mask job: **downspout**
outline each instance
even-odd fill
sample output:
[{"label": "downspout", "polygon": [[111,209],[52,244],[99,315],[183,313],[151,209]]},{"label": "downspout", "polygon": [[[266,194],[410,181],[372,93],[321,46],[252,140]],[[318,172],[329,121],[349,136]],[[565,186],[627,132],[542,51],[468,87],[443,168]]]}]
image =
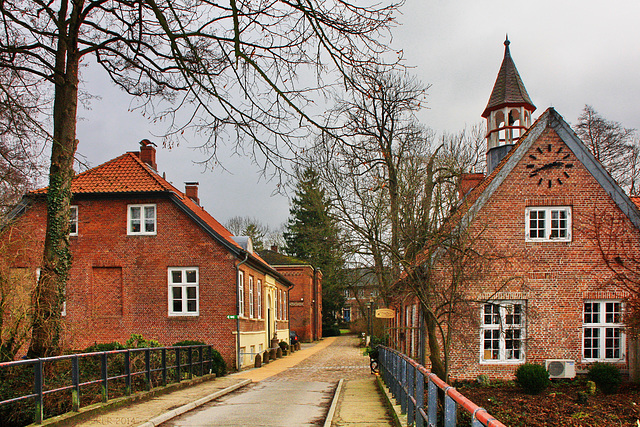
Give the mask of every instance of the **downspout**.
[{"label": "downspout", "polygon": [[237,315],[236,320],[236,331],[237,335],[236,344],[237,347],[236,352],[236,366],[239,372],[240,370],[240,315],[239,296],[240,292],[239,271],[240,266],[248,261],[248,252],[245,253],[245,259],[239,263],[235,265],[236,273],[236,311]]}]

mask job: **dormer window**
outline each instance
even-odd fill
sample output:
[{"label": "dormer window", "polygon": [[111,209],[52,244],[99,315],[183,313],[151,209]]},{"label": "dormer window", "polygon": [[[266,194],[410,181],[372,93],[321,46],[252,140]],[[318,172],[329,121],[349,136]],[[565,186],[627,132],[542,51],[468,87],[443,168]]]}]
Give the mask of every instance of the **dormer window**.
[{"label": "dormer window", "polygon": [[156,204],[146,204],[144,205],[128,205],[128,224],[127,235],[156,235]]}]

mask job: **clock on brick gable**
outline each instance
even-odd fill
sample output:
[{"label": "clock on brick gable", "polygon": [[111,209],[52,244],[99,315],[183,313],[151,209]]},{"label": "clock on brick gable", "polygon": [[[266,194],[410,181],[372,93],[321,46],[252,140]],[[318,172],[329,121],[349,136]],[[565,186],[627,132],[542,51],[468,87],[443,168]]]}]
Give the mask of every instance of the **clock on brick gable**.
[{"label": "clock on brick gable", "polygon": [[555,185],[562,185],[571,178],[571,173],[574,166],[575,155],[568,150],[564,144],[557,144],[547,143],[542,146],[538,146],[533,152],[529,154],[525,166],[529,178],[539,186],[543,186],[550,188]]}]

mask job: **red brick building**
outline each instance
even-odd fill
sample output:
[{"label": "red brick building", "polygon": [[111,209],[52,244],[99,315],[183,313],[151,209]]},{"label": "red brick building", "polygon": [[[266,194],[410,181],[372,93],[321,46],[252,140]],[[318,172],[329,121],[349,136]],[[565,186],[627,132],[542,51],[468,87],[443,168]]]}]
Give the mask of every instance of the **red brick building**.
[{"label": "red brick building", "polygon": [[[253,356],[267,349],[272,338],[288,341],[288,289],[293,284],[253,252],[250,239],[234,236],[199,205],[198,183],[187,183],[185,192],[180,191],[157,173],[154,146],[142,144],[140,152],[130,152],[75,176],[72,185],[72,223],[70,239],[73,262],[67,287],[64,320],[64,345],[69,349],[81,349],[97,342],[126,341],[133,332],[167,345],[186,339],[203,341],[219,350],[230,367],[235,367],[239,356],[241,366],[253,363]],[[46,225],[46,188],[27,194],[14,212],[12,236],[18,240],[21,234],[31,236],[34,247],[17,260],[15,268],[33,270],[34,277],[41,259]],[[239,320],[227,318],[239,314]]]},{"label": "red brick building", "polygon": [[260,251],[261,257],[294,285],[289,291],[289,330],[297,332],[300,342],[311,342],[322,338],[322,272],[313,266],[282,254],[277,251],[277,246],[269,250]]},{"label": "red brick building", "polygon": [[[493,254],[494,261],[487,260],[481,274],[471,275],[464,285],[464,295],[470,307],[456,323],[450,356],[450,374],[453,379],[472,379],[482,374],[495,378],[511,378],[519,364],[557,361],[553,376],[571,376],[572,370],[580,371],[597,361],[615,363],[623,369],[636,370],[634,348],[626,335],[623,321],[625,293],[616,285],[615,276],[604,259],[628,259],[640,250],[640,211],[588,150],[560,115],[552,108],[548,109],[531,125],[531,115],[535,109],[511,58],[507,40],[504,59],[488,105],[483,115],[487,120],[487,153],[488,175],[481,180],[475,174],[462,184],[464,198],[450,223],[466,233],[479,251]],[[416,358],[424,348],[423,323],[419,305],[410,296],[398,308],[397,326],[405,326],[410,332],[397,345]],[[444,281],[450,277],[444,258],[421,260],[436,263]]]}]

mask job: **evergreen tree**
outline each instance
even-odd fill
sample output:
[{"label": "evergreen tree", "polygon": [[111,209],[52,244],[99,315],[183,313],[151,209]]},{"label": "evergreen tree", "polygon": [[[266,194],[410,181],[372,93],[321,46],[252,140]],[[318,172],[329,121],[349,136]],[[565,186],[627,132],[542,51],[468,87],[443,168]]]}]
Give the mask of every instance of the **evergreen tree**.
[{"label": "evergreen tree", "polygon": [[323,275],[323,329],[327,334],[335,324],[336,314],[343,308],[344,300],[342,291],[344,287],[343,272],[344,259],[339,237],[340,233],[338,228],[330,213],[330,203],[320,183],[318,174],[313,168],[309,167],[298,172],[298,180],[294,197],[291,202],[290,217],[284,233],[285,251],[289,255],[309,263],[322,271]]}]

